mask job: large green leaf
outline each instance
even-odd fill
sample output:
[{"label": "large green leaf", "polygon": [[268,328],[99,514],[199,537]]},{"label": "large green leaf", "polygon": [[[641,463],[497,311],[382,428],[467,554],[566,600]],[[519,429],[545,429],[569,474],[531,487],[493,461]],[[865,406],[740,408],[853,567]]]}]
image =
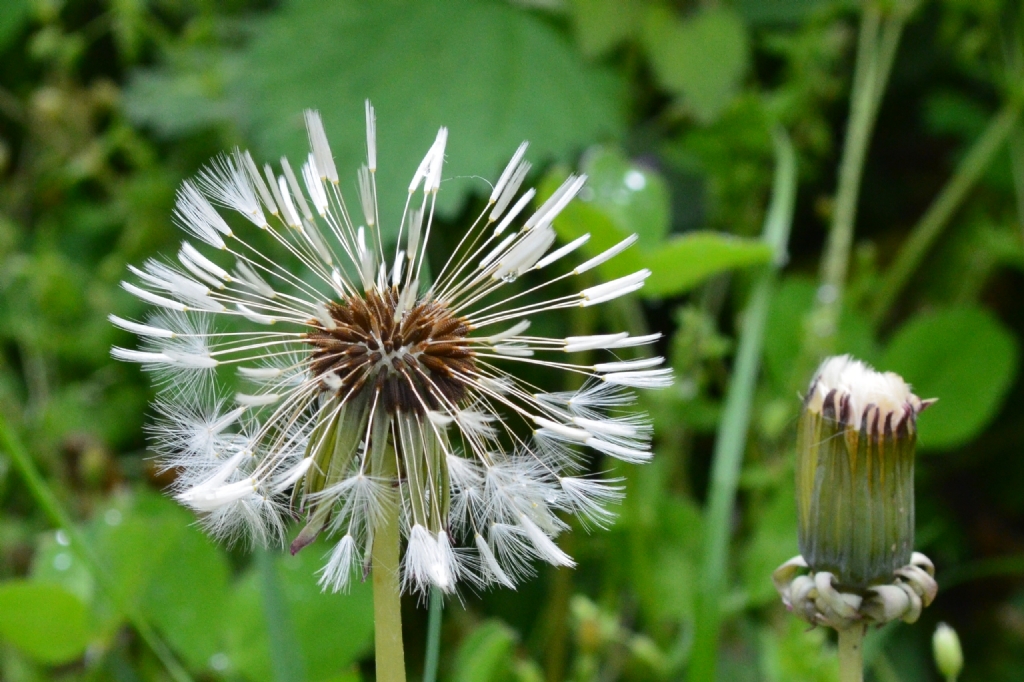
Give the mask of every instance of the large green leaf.
[{"label": "large green leaf", "polygon": [[749,57],[748,37],[742,20],[729,9],[707,9],[680,20],[665,6],[655,4],[646,14],[643,27],[643,38],[655,75],[663,87],[680,96],[699,120],[713,121],[737,92],[747,68]]},{"label": "large green leaf", "polygon": [[760,240],[742,238],[723,233],[702,231],[685,234],[667,241],[655,251],[646,255],[646,262],[652,273],[643,290],[645,297],[658,297],[682,293],[720,272],[769,262],[773,255],[770,245]]},{"label": "large green leaf", "polygon": [[[343,672],[368,651],[372,642],[373,624],[372,589],[370,583],[355,581],[349,594],[324,593],[318,586],[315,573],[323,566],[329,546],[321,541],[304,549],[295,556],[281,554],[276,561],[286,608],[298,642],[309,682],[320,682],[331,679]],[[254,566],[238,582],[228,610],[228,665],[253,681],[271,679],[272,675],[268,635],[261,587],[263,579]]]},{"label": "large green leaf", "polygon": [[86,606],[81,599],[58,584],[18,580],[0,583],[0,637],[12,643],[27,654],[43,663],[56,664],[69,662],[79,657],[84,651],[90,639],[89,617]]},{"label": "large green leaf", "polygon": [[[229,568],[226,556],[197,528],[192,514],[164,496],[145,492],[139,492],[98,514],[93,526],[98,553],[119,593],[119,602],[140,610],[161,632],[171,646],[194,668],[208,667],[224,649],[225,613],[229,595]],[[101,615],[106,605],[101,602],[95,605]]]},{"label": "large green leaf", "polygon": [[185,659],[189,664],[197,668],[207,667],[224,648],[225,613],[229,597],[229,568],[226,556],[216,548],[211,539],[206,536],[186,518],[179,526],[175,541],[158,565],[153,568],[152,575],[142,599],[144,611],[161,631],[169,642]]},{"label": "large green leaf", "polygon": [[[284,152],[299,161],[308,151],[302,109],[319,108],[343,179],[342,190],[355,190],[357,167],[366,160],[363,102],[369,97],[377,111],[380,212],[385,229],[396,229],[411,176],[442,125],[450,128],[439,211],[451,214],[471,190],[489,193],[490,187],[482,178],[493,180],[524,138],[532,143],[530,158],[539,163],[551,158],[570,159],[587,143],[619,135],[624,127],[623,84],[609,69],[585,64],[563,35],[536,16],[503,2],[459,0],[438,3],[415,0],[390,0],[368,3],[351,0],[287,0],[280,9],[254,22],[251,42],[241,53],[209,64],[201,78],[185,59],[179,68],[138,76],[127,100],[135,119],[172,133],[217,119],[241,121],[249,128],[260,158],[275,159]],[[184,112],[176,98],[184,95],[191,103]],[[200,100],[220,102],[202,107]]]},{"label": "large green leaf", "polygon": [[940,450],[954,448],[974,438],[994,417],[1015,377],[1018,365],[1018,345],[1012,334],[988,311],[975,307],[959,307],[922,314],[912,319],[896,332],[884,354],[880,368],[897,372],[913,385],[914,392],[923,398],[939,398],[938,403],[922,414],[919,420],[919,447]]},{"label": "large green leaf", "polygon": [[612,48],[633,34],[643,6],[634,0],[572,0],[571,4],[573,21],[579,47],[585,55],[593,57],[598,56]]},{"label": "large green leaf", "polygon": [[[116,603],[123,604],[128,608],[140,608],[143,598],[154,575],[176,544],[181,535],[181,526],[174,520],[163,518],[141,518],[133,514],[130,507],[115,507],[108,510],[96,520],[96,549],[109,575],[111,584],[116,591]],[[187,526],[187,521],[180,525]]]},{"label": "large green leaf", "polygon": [[172,69],[137,71],[132,75],[125,99],[125,110],[133,120],[146,123],[162,135],[172,137],[184,134],[228,120],[239,118],[238,103],[227,97],[227,88],[231,80],[229,67],[233,62],[214,52],[194,51],[180,56]]}]

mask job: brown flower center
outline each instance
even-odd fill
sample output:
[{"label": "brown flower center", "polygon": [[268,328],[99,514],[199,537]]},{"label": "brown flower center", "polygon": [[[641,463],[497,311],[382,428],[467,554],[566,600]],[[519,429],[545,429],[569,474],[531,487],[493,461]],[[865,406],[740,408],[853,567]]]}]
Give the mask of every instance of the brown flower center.
[{"label": "brown flower center", "polygon": [[319,318],[308,321],[314,329],[306,334],[306,341],[315,347],[310,356],[310,368],[314,376],[319,377],[321,390],[334,392],[343,398],[368,390],[379,392],[382,407],[389,412],[421,412],[457,403],[465,396],[467,380],[476,374],[475,360],[466,339],[471,329],[467,319],[453,315],[445,306],[433,301],[416,303],[396,322],[395,313],[399,296],[395,287],[381,294],[371,292],[362,297],[350,296],[325,304],[334,326],[327,329]]}]

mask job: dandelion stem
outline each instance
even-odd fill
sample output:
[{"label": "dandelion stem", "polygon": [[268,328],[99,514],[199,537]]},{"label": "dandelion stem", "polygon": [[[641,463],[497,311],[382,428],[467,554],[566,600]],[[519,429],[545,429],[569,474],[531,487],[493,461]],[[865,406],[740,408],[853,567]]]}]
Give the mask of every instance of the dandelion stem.
[{"label": "dandelion stem", "polygon": [[778,269],[785,260],[785,251],[791,223],[796,189],[796,163],[794,151],[785,133],[779,129],[775,136],[777,158],[772,201],[765,223],[763,238],[775,250],[775,261],[764,268],[756,282],[746,310],[735,364],[716,438],[707,511],[705,515],[705,548],[689,678],[693,682],[712,682],[716,677],[721,596],[726,586],[725,577],[728,572],[729,522],[734,504],[760,361],[764,329]]},{"label": "dandelion stem", "polygon": [[859,623],[838,632],[839,659],[839,682],[863,682],[863,643],[865,627]]},{"label": "dandelion stem", "polygon": [[432,588],[430,598],[427,638],[423,677],[423,682],[436,682],[439,661],[440,635],[443,607],[443,594],[436,588]]},{"label": "dandelion stem", "polygon": [[398,500],[393,496],[387,496],[382,503],[382,523],[375,528],[372,550],[372,565],[374,600],[376,675],[377,682],[405,682],[405,673],[403,639],[402,634],[400,589],[399,578],[400,534]]},{"label": "dandelion stem", "polygon": [[73,522],[69,513],[65,510],[36,467],[24,445],[0,414],[0,445],[6,452],[26,484],[30,493],[51,522],[67,534],[73,551],[85,565],[105,594],[132,625],[149,648],[157,657],[175,682],[192,682],[192,678],[148,622],[137,609],[121,597],[121,592],[115,588],[94,550],[88,543],[85,536]]}]

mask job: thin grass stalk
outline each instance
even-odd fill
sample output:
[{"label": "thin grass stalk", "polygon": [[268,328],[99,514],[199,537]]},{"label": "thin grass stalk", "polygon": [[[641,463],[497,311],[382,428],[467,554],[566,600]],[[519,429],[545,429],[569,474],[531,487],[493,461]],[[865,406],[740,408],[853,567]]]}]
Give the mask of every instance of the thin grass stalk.
[{"label": "thin grass stalk", "polygon": [[764,225],[763,238],[772,248],[776,258],[758,276],[744,316],[736,360],[716,438],[708,506],[705,516],[704,535],[704,562],[699,593],[689,678],[693,682],[714,682],[717,662],[721,599],[726,585],[730,523],[750,418],[751,406],[759,368],[765,325],[778,270],[784,263],[796,192],[796,157],[785,131],[777,130],[775,134],[776,164],[771,205]]},{"label": "thin grass stalk", "polygon": [[901,30],[893,30],[902,26],[902,18],[887,19],[881,47],[879,37],[882,20],[880,10],[874,2],[867,2],[861,19],[846,135],[838,175],[838,183],[832,224],[829,232],[822,264],[819,304],[813,315],[808,349],[812,361],[830,353],[835,342],[853,238],[858,198],[866,155],[888,76],[897,50]]},{"label": "thin grass stalk", "polygon": [[272,670],[275,682],[302,682],[306,679],[303,660],[300,654],[299,644],[293,627],[293,623],[283,591],[275,557],[268,549],[262,549],[256,552],[256,560],[262,579],[261,587],[264,611],[269,639],[269,650]]},{"label": "thin grass stalk", "polygon": [[0,445],[5,450],[27,486],[30,493],[51,523],[65,532],[70,540],[71,549],[85,565],[104,593],[132,625],[143,641],[158,659],[175,682],[192,682],[192,678],[137,608],[123,599],[103,567],[98,556],[83,534],[73,522],[70,515],[63,507],[36,467],[24,445],[9,426],[4,417],[0,414]]},{"label": "thin grass stalk", "polygon": [[986,129],[971,148],[925,214],[912,230],[893,263],[885,273],[875,299],[872,317],[876,324],[882,323],[905,286],[941,233],[961,205],[971,189],[1007,141],[1014,129],[1020,116],[1022,104],[1019,98],[1014,98],[1005,104],[993,118]]}]

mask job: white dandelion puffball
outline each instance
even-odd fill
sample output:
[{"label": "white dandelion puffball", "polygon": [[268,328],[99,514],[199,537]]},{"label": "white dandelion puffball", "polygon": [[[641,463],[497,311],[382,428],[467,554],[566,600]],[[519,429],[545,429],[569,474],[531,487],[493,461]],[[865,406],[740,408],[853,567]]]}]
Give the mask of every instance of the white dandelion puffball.
[{"label": "white dandelion puffball", "polygon": [[[283,542],[287,521],[300,516],[306,524],[290,545],[295,553],[322,533],[336,541],[319,576],[324,589],[341,590],[368,565],[373,534],[396,508],[404,541],[401,581],[408,592],[496,584],[512,587],[531,572],[534,558],[562,567],[575,564],[552,540],[568,526],[558,512],[576,514],[585,524],[606,525],[613,517],[605,506],[622,496],[618,481],[585,476],[585,448],[629,462],[649,461],[651,429],[647,419],[630,410],[634,388],[664,387],[673,380],[661,357],[619,361],[613,351],[653,343],[660,335],[632,336],[625,332],[559,339],[528,335],[529,317],[542,312],[603,303],[638,290],[650,272],[646,270],[540,301],[548,286],[590,271],[636,242],[635,235],[567,271],[561,265],[590,235],[556,248],[552,221],[579,192],[586,177],[572,176],[521,224],[517,222],[536,190],[518,191],[530,168],[521,144],[495,184],[484,212],[463,235],[432,283],[422,273],[443,166],[447,129],[442,127],[411,181],[396,246],[384,244],[377,210],[375,116],[366,103],[368,161],[357,171],[358,204],[346,203],[319,113],[305,112],[311,151],[297,172],[283,157],[279,169],[258,169],[248,151],[221,156],[179,189],[174,220],[189,235],[174,260],[148,260],[122,287],[158,310],[143,323],[111,315],[112,323],[141,337],[142,350],[113,348],[112,355],[153,371],[160,390],[150,436],[164,468],[175,470],[174,497],[198,513],[205,528],[219,539],[265,545]],[[515,373],[521,362],[585,376],[577,392],[543,393]],[[513,295],[500,291],[520,275],[543,270],[539,285]],[[558,358],[579,351],[612,351],[597,364],[579,365]],[[236,212],[255,225],[237,233],[222,216],[224,209]],[[223,372],[236,372],[243,391],[227,396]]]}]

